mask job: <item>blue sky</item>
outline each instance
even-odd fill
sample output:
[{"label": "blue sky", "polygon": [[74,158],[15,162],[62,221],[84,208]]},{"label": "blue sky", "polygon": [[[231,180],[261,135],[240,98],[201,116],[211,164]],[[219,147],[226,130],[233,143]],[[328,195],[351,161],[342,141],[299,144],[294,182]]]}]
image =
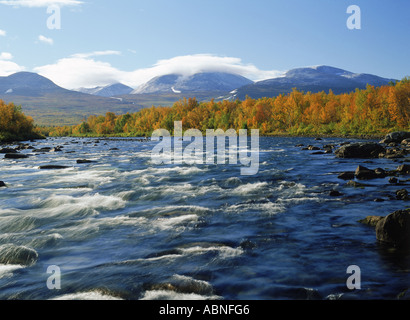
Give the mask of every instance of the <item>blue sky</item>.
[{"label": "blue sky", "polygon": [[[189,73],[200,71],[223,71],[236,72],[255,80],[270,78],[292,68],[317,65],[329,65],[355,72],[376,74],[384,77],[400,79],[410,74],[410,18],[410,1],[406,0],[310,0],[136,0],[109,1],[105,0],[0,0],[0,75],[4,76],[21,70],[37,72],[48,77],[59,85],[69,88],[90,87],[119,81],[134,87],[147,81],[154,76],[172,72]],[[361,30],[349,30],[345,24],[350,15],[345,10],[353,4],[361,8]],[[49,29],[46,22],[52,14],[47,13],[47,8],[54,4],[61,8],[61,29]]]}]

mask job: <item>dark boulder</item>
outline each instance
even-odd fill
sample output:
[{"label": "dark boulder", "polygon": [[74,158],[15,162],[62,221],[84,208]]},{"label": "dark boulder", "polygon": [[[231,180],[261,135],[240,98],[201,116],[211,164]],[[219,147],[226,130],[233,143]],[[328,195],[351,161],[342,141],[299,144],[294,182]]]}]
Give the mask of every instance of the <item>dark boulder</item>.
[{"label": "dark boulder", "polygon": [[4,148],[0,149],[0,154],[7,154],[18,153],[18,151],[14,149],[8,148]]},{"label": "dark boulder", "polygon": [[381,222],[381,220],[385,218],[381,216],[369,216],[364,219],[360,220],[359,219],[359,223],[365,224],[373,227],[377,227],[376,226],[380,220]]},{"label": "dark boulder", "polygon": [[9,154],[5,154],[5,159],[23,159],[28,158],[28,155],[16,153],[7,153]]},{"label": "dark boulder", "polygon": [[6,184],[2,181],[0,181],[0,187],[6,187]]},{"label": "dark boulder", "polygon": [[402,131],[397,131],[399,132],[395,132],[387,134],[385,138],[380,142],[383,143],[387,143],[385,144],[394,143],[400,143],[404,140],[410,138],[410,132]]},{"label": "dark boulder", "polygon": [[403,145],[405,147],[410,147],[410,138],[406,138],[408,139],[404,139],[401,143],[401,145]]},{"label": "dark boulder", "polygon": [[329,196],[335,197],[342,196],[343,194],[336,190],[333,190],[329,192]]},{"label": "dark boulder", "polygon": [[353,180],[355,177],[355,172],[344,172],[340,174],[339,174],[338,178],[344,180]]},{"label": "dark boulder", "polygon": [[358,181],[351,180],[345,185],[349,187],[359,188],[363,188],[369,186],[369,185],[357,182]]},{"label": "dark boulder", "polygon": [[71,168],[67,166],[53,165],[46,165],[44,166],[40,166],[39,169],[44,170],[55,170],[62,169]]},{"label": "dark boulder", "polygon": [[410,248],[410,208],[405,210],[401,210],[394,212],[386,217],[382,219],[377,223],[376,228],[376,236],[379,241],[397,248]]},{"label": "dark boulder", "polygon": [[404,164],[402,165],[401,165],[397,168],[397,172],[399,172],[401,174],[410,174],[410,165]]},{"label": "dark boulder", "polygon": [[375,171],[359,165],[355,172],[355,177],[360,180],[367,180],[372,179],[380,177],[379,176]]},{"label": "dark boulder", "polygon": [[380,158],[395,159],[402,158],[407,155],[407,151],[403,149],[395,147],[394,148],[388,149],[384,152],[379,155]]},{"label": "dark boulder", "polygon": [[77,159],[77,164],[85,164],[94,163],[95,161],[83,159],[79,159],[78,161]]},{"label": "dark boulder", "polygon": [[375,143],[354,143],[352,144],[345,145],[335,151],[336,157],[341,158],[378,158],[380,153],[385,153],[386,149],[379,144]]},{"label": "dark boulder", "polygon": [[402,189],[397,191],[396,192],[396,196],[397,200],[410,200],[408,192],[406,189]]}]

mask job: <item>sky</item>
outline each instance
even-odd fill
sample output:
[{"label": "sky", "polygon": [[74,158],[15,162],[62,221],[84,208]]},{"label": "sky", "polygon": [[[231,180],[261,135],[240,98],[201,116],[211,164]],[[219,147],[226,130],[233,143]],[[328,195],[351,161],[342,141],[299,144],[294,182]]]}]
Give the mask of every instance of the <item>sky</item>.
[{"label": "sky", "polygon": [[[399,79],[410,75],[410,1],[404,0],[220,0],[125,0],[118,1],[97,0],[0,0],[0,76],[6,76],[19,71],[35,72],[47,77],[62,87],[70,89],[100,86],[120,82],[135,88],[156,76],[172,73],[189,74],[207,71],[219,71],[237,73],[256,81],[276,77],[293,68],[321,65],[327,65],[358,73],[369,73],[388,78]],[[350,11],[346,9],[355,4],[361,11]],[[348,28],[348,19],[355,24],[359,29]]]}]

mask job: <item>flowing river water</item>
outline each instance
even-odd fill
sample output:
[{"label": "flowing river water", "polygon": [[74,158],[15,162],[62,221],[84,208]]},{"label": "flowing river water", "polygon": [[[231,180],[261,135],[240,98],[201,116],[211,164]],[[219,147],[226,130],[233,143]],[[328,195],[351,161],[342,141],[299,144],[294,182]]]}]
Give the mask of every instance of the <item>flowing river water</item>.
[{"label": "flowing river water", "polygon": [[[258,175],[240,176],[241,165],[153,165],[150,153],[157,142],[132,139],[54,138],[29,143],[35,148],[62,146],[62,152],[34,152],[30,148],[21,152],[31,156],[22,160],[0,159],[0,178],[7,186],[0,189],[0,299],[228,299],[232,300],[285,299],[396,299],[397,295],[410,287],[410,256],[385,247],[376,242],[375,229],[357,222],[369,215],[385,215],[406,208],[406,202],[389,199],[399,187],[388,183],[388,178],[372,180],[367,188],[353,188],[346,185],[346,181],[338,179],[338,172],[354,171],[359,164],[374,168],[396,169],[399,163],[388,159],[361,160],[336,158],[334,154],[316,155],[295,146],[299,144],[310,145],[336,144],[346,141],[342,139],[281,138],[263,137],[260,141],[260,163]],[[349,290],[346,285],[347,268],[353,264],[361,269],[361,290]],[[60,290],[50,290],[46,283],[52,274],[47,272],[49,266],[57,266],[61,273]],[[60,164],[69,168],[58,170],[39,170],[40,165]],[[332,190],[338,190],[342,195],[333,197],[328,194]],[[77,159],[88,159],[94,162],[78,164]],[[385,202],[375,202],[375,198],[384,198]]]}]

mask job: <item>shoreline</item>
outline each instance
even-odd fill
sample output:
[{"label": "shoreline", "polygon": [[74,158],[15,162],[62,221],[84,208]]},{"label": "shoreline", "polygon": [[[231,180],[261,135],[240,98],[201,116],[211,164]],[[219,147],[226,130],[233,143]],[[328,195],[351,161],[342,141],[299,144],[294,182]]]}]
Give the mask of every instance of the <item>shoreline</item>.
[{"label": "shoreline", "polygon": [[[301,134],[274,133],[270,134],[260,135],[260,137],[286,138],[324,138],[352,139],[373,140],[380,140],[385,138],[385,134],[376,135],[364,134],[305,134]],[[65,136],[49,136],[45,139],[52,138],[65,138],[63,137],[71,138],[75,138],[108,139],[113,138],[136,139],[150,139],[152,135],[132,135],[128,136],[118,135],[69,135]],[[175,137],[172,134],[171,137]]]}]

